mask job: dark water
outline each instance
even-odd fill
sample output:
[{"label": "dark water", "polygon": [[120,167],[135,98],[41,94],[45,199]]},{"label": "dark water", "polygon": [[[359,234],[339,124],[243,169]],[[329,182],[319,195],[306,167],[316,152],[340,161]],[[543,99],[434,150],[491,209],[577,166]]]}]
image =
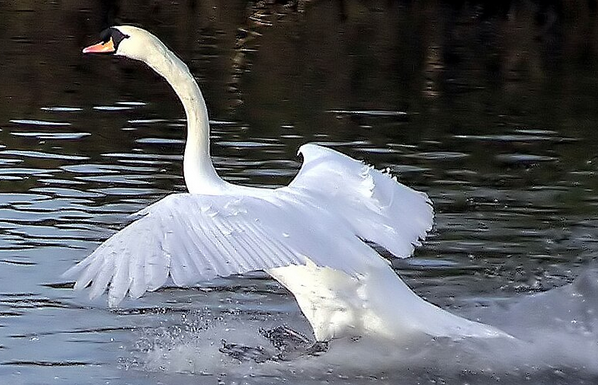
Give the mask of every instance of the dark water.
[{"label": "dark water", "polygon": [[[351,1],[320,1],[296,8],[279,5],[260,8],[238,1],[127,1],[112,9],[109,2],[75,1],[43,2],[0,2],[0,345],[0,380],[10,384],[187,383],[372,382],[593,383],[598,372],[598,354],[594,297],[598,290],[590,270],[596,253],[598,114],[598,34],[594,2],[541,3],[512,1],[509,6],[493,8],[473,3]],[[518,355],[503,347],[428,345],[409,357],[384,353],[377,357],[397,359],[397,367],[385,365],[345,369],[355,358],[332,350],[323,368],[312,362],[273,368],[229,362],[217,352],[221,338],[250,340],[260,326],[286,324],[309,331],[290,295],[261,274],[215,282],[211,289],[163,290],[124,304],[123,310],[109,311],[103,300],[92,303],[73,292],[59,275],[123,225],[125,216],[174,191],[184,191],[181,165],[184,128],[183,111],[167,85],[138,63],[80,55],[81,48],[97,39],[98,32],[115,14],[119,21],[137,23],[155,32],[189,64],[205,95],[213,123],[213,155],[218,171],[227,180],[261,187],[287,184],[301,164],[295,153],[300,144],[314,140],[397,174],[402,182],[430,194],[437,212],[436,228],[414,258],[396,263],[404,279],[428,300],[459,313],[473,315],[542,344],[520,348]],[[486,362],[463,363],[489,351]],[[518,357],[514,366],[500,355]],[[573,286],[567,286],[579,275],[585,276]],[[555,330],[567,331],[552,339]]]}]

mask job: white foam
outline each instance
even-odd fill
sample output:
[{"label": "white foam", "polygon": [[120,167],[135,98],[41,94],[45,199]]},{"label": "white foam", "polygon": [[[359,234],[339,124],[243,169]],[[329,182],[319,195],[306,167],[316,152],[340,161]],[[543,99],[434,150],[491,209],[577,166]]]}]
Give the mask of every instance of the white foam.
[{"label": "white foam", "polygon": [[525,296],[509,304],[497,304],[476,311],[482,320],[499,327],[519,338],[515,340],[501,339],[465,339],[456,341],[418,336],[400,343],[370,339],[344,339],[332,341],[327,352],[319,356],[305,356],[286,361],[258,363],[252,361],[240,362],[220,352],[223,341],[255,347],[260,346],[273,355],[278,353],[259,332],[260,327],[270,328],[284,323],[303,332],[308,332],[306,321],[297,316],[230,314],[216,316],[206,313],[188,314],[179,324],[145,331],[140,338],[140,345],[137,354],[143,370],[167,373],[188,373],[231,378],[253,378],[253,382],[272,378],[331,381],[350,379],[354,381],[387,378],[421,382],[425,380],[458,380],[462,382],[482,382],[504,380],[532,383],[555,382],[577,382],[598,377],[598,272],[590,269],[572,284],[537,295]]}]

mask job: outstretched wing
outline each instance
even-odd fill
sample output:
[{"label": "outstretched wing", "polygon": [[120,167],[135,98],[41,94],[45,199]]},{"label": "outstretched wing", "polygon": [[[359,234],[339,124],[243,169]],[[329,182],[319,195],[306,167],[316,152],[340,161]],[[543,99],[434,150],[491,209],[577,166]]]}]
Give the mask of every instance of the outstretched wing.
[{"label": "outstretched wing", "polygon": [[109,288],[109,305],[117,305],[127,294],[137,298],[147,291],[153,291],[165,284],[170,276],[176,286],[184,286],[222,276],[257,270],[266,270],[295,264],[304,265],[308,261],[355,275],[363,271],[367,265],[380,262],[379,255],[363,241],[374,241],[398,257],[408,257],[432,224],[433,212],[427,196],[401,185],[389,176],[335,151],[314,145],[306,145],[301,148],[305,161],[298,175],[289,186],[274,190],[233,187],[222,195],[176,194],[168,196],[134,215],[135,221],[108,239],[89,256],[66,272],[65,276],[76,277],[76,290],[91,286],[90,297],[95,298]]},{"label": "outstretched wing", "polygon": [[335,214],[344,218],[358,237],[375,243],[385,248],[395,256],[403,258],[410,256],[433,225],[434,214],[432,203],[425,193],[419,192],[401,184],[392,176],[331,149],[312,144],[306,144],[301,147],[299,152],[303,155],[304,163],[296,178],[290,183],[289,188],[301,191],[329,210],[334,210]]},{"label": "outstretched wing", "polygon": [[[117,305],[128,292],[131,297],[139,297],[146,291],[153,291],[165,284],[169,276],[177,286],[185,286],[217,277],[296,264],[305,264],[308,258],[318,265],[343,270],[353,275],[360,269],[360,261],[350,255],[365,255],[374,252],[351,233],[343,222],[326,213],[321,213],[308,203],[303,203],[290,193],[272,191],[268,199],[249,196],[182,194],[171,195],[153,204],[135,215],[138,219],[101,244],[92,254],[66,272],[65,277],[76,277],[75,289],[82,289],[91,284],[90,298],[99,297],[109,285],[109,305]],[[329,229],[336,229],[334,234],[329,234]]]}]

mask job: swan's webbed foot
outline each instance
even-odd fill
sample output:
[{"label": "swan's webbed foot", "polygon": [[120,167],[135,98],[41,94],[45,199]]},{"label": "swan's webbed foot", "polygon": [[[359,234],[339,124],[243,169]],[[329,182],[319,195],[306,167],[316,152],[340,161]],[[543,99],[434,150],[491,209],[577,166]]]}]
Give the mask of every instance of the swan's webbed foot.
[{"label": "swan's webbed foot", "polygon": [[261,346],[253,347],[232,343],[228,343],[224,340],[222,340],[222,346],[219,351],[239,361],[254,361],[258,363],[262,363],[272,359],[272,355],[268,352]]},{"label": "swan's webbed foot", "polygon": [[263,329],[259,330],[260,334],[266,338],[274,347],[280,350],[286,350],[295,345],[304,346],[310,344],[311,341],[304,335],[286,326],[282,325],[269,330]]},{"label": "swan's webbed foot", "polygon": [[328,341],[317,341],[307,349],[306,352],[307,355],[312,355],[316,356],[324,353],[328,351]]},{"label": "swan's webbed foot", "polygon": [[278,360],[290,360],[299,357],[310,355],[315,356],[326,352],[328,348],[328,343],[324,341],[321,342],[317,341],[314,343],[307,337],[300,333],[286,326],[279,326],[268,330],[260,329],[260,333],[280,352],[274,357]]},{"label": "swan's webbed foot", "polygon": [[228,343],[222,339],[222,346],[219,351],[238,361],[253,361],[257,363],[262,363],[268,361],[287,361],[301,357],[308,356],[317,356],[328,351],[328,342],[322,341],[313,342],[308,338],[302,334],[285,326],[279,326],[272,329],[260,329],[260,334],[265,337],[276,350],[272,352],[261,346],[254,347],[233,343]]}]

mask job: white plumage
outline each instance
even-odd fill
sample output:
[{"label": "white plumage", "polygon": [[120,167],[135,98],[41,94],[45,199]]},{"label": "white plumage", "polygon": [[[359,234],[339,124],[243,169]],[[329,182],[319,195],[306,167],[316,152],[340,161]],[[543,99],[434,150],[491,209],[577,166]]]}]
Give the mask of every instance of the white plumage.
[{"label": "white plumage", "polygon": [[127,294],[135,298],[161,287],[171,278],[176,286],[186,286],[217,277],[263,269],[293,293],[301,309],[312,326],[317,340],[366,335],[399,339],[410,333],[421,332],[434,336],[461,337],[494,337],[507,335],[494,328],[455,316],[421,299],[404,284],[387,263],[367,242],[372,242],[386,249],[396,258],[408,257],[433,225],[433,210],[428,197],[399,183],[389,175],[333,150],[313,144],[306,144],[300,149],[304,162],[297,176],[288,186],[276,189],[251,188],[227,183],[216,174],[209,156],[209,127],[206,107],[199,89],[187,67],[153,35],[139,28],[122,26],[110,28],[104,42],[87,48],[84,52],[109,52],[143,61],[163,76],[172,86],[185,107],[188,123],[184,163],[185,180],[190,193],[170,195],[133,215],[134,221],[106,241],[88,257],[69,270],[65,275],[76,277],[76,290],[91,286],[90,298],[98,297],[108,288],[110,306],[117,306]]}]

